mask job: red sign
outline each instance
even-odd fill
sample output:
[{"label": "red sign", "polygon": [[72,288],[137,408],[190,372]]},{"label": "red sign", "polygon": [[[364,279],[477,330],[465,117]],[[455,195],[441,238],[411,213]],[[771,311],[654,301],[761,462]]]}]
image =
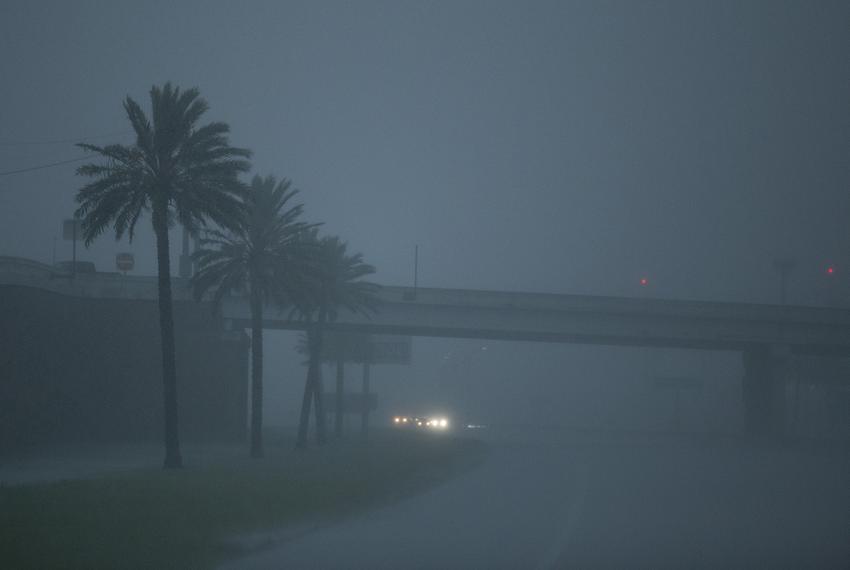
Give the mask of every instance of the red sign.
[{"label": "red sign", "polygon": [[118,253],[116,256],[116,266],[119,271],[131,271],[134,267],[134,255],[131,253]]}]

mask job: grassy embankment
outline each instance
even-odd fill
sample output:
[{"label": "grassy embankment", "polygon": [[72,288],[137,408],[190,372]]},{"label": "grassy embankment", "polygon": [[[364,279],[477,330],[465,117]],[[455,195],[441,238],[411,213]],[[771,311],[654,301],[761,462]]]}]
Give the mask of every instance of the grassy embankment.
[{"label": "grassy embankment", "polygon": [[289,452],[258,461],[240,457],[226,464],[164,472],[156,468],[93,479],[0,488],[0,568],[33,568],[208,568],[234,552],[224,544],[226,538],[235,534],[343,516],[374,505],[383,504],[423,490],[479,462],[484,454],[483,444],[468,440],[423,436],[432,434],[386,434],[375,437],[369,444],[344,442],[301,453]]}]

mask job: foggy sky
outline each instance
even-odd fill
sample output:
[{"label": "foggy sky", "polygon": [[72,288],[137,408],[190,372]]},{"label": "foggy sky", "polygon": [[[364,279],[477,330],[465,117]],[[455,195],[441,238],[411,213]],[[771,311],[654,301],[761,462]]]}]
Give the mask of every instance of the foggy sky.
[{"label": "foggy sky", "polygon": [[[850,124],[850,5],[845,2],[676,2],[245,2],[4,2],[0,8],[0,172],[81,156],[68,141],[131,142],[121,102],[128,93],[148,109],[149,86],[170,80],[185,88],[197,86],[212,107],[205,120],[224,120],[232,126],[231,143],[254,150],[254,173],[289,177],[301,191],[308,219],[343,237],[378,270],[375,280],[384,284],[411,284],[414,244],[420,244],[420,286],[767,302],[778,301],[778,284],[770,262],[776,255],[795,255],[800,262],[788,288],[790,302],[822,304],[825,298],[824,266],[835,262],[844,291],[850,269],[848,128]],[[480,421],[534,421],[605,426],[609,421],[668,422],[670,398],[635,380],[662,373],[712,379],[702,407],[727,429],[738,407],[739,356],[668,351],[639,352],[601,347],[493,343],[486,357],[477,341],[415,338],[413,367],[383,366],[373,370],[373,385],[380,394],[379,415],[444,411]],[[61,241],[61,221],[73,211],[73,195],[83,183],[71,165],[0,177],[0,253],[50,261],[57,235],[57,260],[70,259],[70,243]],[[272,424],[294,421],[303,373],[292,333],[270,332],[266,338],[267,419]],[[79,258],[94,260],[100,270],[113,270],[115,252],[133,251],[139,275],[155,274],[154,244],[148,217],[131,246],[103,235]],[[637,286],[641,276],[650,278],[650,288]]]},{"label": "foggy sky", "polygon": [[[419,243],[421,285],[434,286],[775,302],[777,293],[770,259],[777,254],[797,255],[801,262],[789,295],[798,302],[817,302],[824,263],[850,264],[846,226],[850,183],[847,136],[850,125],[850,6],[845,2],[760,2],[324,2],[180,2],[4,2],[0,11],[0,172],[81,156],[70,144],[18,144],[127,132],[121,101],[129,93],[147,109],[149,86],[171,80],[184,87],[197,86],[212,105],[207,120],[224,120],[232,125],[232,143],[255,151],[254,172],[290,177],[301,191],[308,217],[343,237],[378,268],[377,282],[407,285],[412,279],[412,248]],[[0,178],[0,253],[51,261],[53,241],[81,183],[71,165]],[[82,256],[111,271],[116,251],[134,251],[139,275],[154,273],[153,239],[147,221],[131,247],[103,236]],[[640,291],[635,282],[642,274],[651,277],[651,291]],[[57,259],[70,257],[70,245],[59,239]],[[89,142],[130,141],[125,133]]]}]

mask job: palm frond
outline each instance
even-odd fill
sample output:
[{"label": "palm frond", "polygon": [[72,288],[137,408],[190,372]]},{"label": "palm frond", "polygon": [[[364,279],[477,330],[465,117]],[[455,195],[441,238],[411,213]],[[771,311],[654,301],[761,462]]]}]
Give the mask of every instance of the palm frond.
[{"label": "palm frond", "polygon": [[361,254],[347,254],[347,243],[334,236],[319,238],[315,229],[311,229],[301,237],[305,242],[314,244],[314,252],[308,272],[309,284],[294,301],[300,318],[307,319],[323,314],[331,321],[336,320],[340,309],[344,308],[352,312],[369,316],[377,310],[377,286],[362,279],[375,272],[373,266],[363,263]]},{"label": "palm frond", "polygon": [[[301,204],[290,206],[290,201],[297,192],[289,189],[289,181],[277,182],[275,178],[255,176],[250,185],[242,190],[238,213],[229,217],[229,227],[221,223],[222,230],[212,229],[203,233],[200,250],[193,256],[199,268],[193,282],[197,296],[215,287],[213,302],[216,306],[226,294],[246,285],[264,300],[275,300],[282,304],[304,286],[303,272],[305,254],[297,237],[304,229],[313,226],[297,219],[304,213]],[[214,220],[233,207],[226,193],[220,193],[216,200],[207,202],[201,207],[209,219]],[[188,201],[197,199],[192,187],[186,189],[180,199]]]},{"label": "palm frond", "polygon": [[83,220],[84,237],[89,243],[111,226],[119,239],[126,234],[132,237],[141,214],[154,208],[164,208],[168,226],[178,221],[194,235],[209,223],[234,230],[238,226],[245,186],[239,182],[238,176],[249,169],[250,151],[230,146],[228,140],[229,127],[223,122],[215,122],[198,126],[199,120],[210,108],[195,87],[184,91],[168,82],[161,86],[153,86],[150,91],[151,112],[149,119],[138,103],[129,96],[124,99],[124,110],[136,136],[135,144],[98,146],[90,144],[79,144],[80,148],[98,156],[102,160],[85,164],[77,169],[78,175],[92,178],[77,193],[77,213]]}]

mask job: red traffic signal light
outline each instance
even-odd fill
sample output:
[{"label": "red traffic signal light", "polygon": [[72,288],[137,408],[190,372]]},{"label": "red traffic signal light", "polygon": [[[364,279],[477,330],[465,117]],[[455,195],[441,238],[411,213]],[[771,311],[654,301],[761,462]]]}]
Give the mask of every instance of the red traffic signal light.
[{"label": "red traffic signal light", "polygon": [[641,277],[639,281],[640,285],[644,287],[648,285],[648,278],[644,277]]},{"label": "red traffic signal light", "polygon": [[835,270],[834,266],[831,265],[827,267],[825,271],[827,275],[831,275],[830,276],[835,274]]}]

